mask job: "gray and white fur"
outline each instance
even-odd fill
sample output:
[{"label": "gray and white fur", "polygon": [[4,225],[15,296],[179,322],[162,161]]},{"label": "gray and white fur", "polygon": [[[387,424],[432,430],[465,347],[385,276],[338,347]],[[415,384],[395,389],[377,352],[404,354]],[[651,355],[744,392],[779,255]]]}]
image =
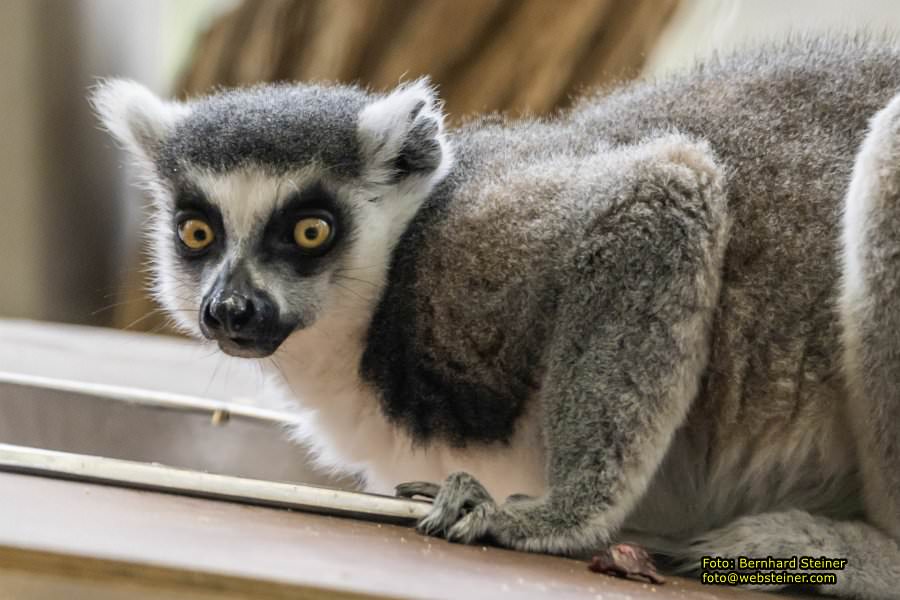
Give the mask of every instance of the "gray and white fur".
[{"label": "gray and white fur", "polygon": [[[184,331],[213,339],[229,354],[259,358],[276,369],[306,423],[295,432],[326,468],[359,474],[371,491],[437,496],[420,530],[464,542],[488,541],[523,550],[579,556],[621,540],[637,541],[693,571],[702,555],[847,557],[848,565],[822,593],[857,598],[900,598],[900,364],[900,96],[900,47],[889,39],[852,39],[799,39],[715,59],[677,76],[631,84],[581,100],[573,109],[548,120],[479,119],[452,131],[444,130],[441,104],[428,81],[411,82],[385,95],[347,86],[283,85],[225,91],[183,103],[162,101],[131,81],[108,81],[92,98],[105,125],[136,159],[156,205],[152,236],[156,295]],[[324,215],[334,232],[323,253],[301,253],[289,236],[294,223],[308,214]],[[185,252],[175,231],[186,215],[208,221],[216,238],[202,253]]]}]

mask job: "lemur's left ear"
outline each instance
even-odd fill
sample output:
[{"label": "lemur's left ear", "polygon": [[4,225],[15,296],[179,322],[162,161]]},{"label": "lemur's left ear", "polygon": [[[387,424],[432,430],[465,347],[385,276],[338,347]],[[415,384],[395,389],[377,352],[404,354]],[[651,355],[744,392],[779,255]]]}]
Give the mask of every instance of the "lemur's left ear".
[{"label": "lemur's left ear", "polygon": [[190,110],[185,104],[162,100],[141,84],[128,80],[115,79],[102,82],[93,91],[90,98],[91,103],[103,124],[118,141],[136,158],[142,161],[152,161],[160,145],[171,131],[179,119],[186,115]]},{"label": "lemur's left ear", "polygon": [[402,86],[365,107],[359,114],[358,134],[367,166],[367,177],[383,183],[397,182],[411,175],[442,176],[450,168],[451,150],[443,130],[444,115],[434,89],[426,77]]}]

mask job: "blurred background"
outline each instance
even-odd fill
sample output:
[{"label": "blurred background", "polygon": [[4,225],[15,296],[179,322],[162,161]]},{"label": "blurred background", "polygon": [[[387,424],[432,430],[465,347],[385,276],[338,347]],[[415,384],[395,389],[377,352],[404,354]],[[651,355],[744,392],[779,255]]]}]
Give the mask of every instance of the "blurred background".
[{"label": "blurred background", "polygon": [[380,90],[425,73],[439,85],[453,123],[478,112],[503,111],[516,115],[542,115],[564,106],[585,87],[606,85],[640,75],[657,76],[688,65],[706,54],[792,31],[872,29],[878,31],[900,28],[900,4],[893,0],[615,0],[23,0],[0,0],[0,148],[0,316],[154,330],[161,324],[143,290],[140,225],[143,219],[143,198],[128,185],[128,163],[96,123],[85,100],[88,89],[100,77],[119,76],[137,79],[161,94],[185,97],[219,86],[281,80],[334,80],[358,82]]}]

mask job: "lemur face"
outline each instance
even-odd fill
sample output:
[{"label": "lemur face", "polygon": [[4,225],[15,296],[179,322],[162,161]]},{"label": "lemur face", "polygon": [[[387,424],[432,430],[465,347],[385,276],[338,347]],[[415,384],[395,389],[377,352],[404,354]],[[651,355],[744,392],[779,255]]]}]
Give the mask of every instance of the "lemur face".
[{"label": "lemur face", "polygon": [[183,330],[213,340],[229,355],[260,358],[272,354],[293,332],[314,326],[327,311],[370,311],[381,292],[391,249],[425,197],[450,168],[451,151],[442,131],[442,116],[432,90],[421,80],[381,97],[345,86],[267,86],[230,91],[187,103],[164,102],[139,85],[125,80],[102,83],[92,98],[104,124],[135,158],[142,178],[155,202],[151,236],[155,294]]}]

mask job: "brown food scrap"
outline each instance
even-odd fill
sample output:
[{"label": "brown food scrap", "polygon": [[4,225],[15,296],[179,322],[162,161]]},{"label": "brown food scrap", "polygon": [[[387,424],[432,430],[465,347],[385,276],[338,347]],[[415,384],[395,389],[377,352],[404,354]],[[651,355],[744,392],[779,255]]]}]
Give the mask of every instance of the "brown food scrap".
[{"label": "brown food scrap", "polygon": [[589,569],[594,572],[635,580],[648,581],[655,584],[664,584],[665,580],[657,571],[649,554],[641,547],[630,544],[617,544],[595,555],[589,565]]}]

